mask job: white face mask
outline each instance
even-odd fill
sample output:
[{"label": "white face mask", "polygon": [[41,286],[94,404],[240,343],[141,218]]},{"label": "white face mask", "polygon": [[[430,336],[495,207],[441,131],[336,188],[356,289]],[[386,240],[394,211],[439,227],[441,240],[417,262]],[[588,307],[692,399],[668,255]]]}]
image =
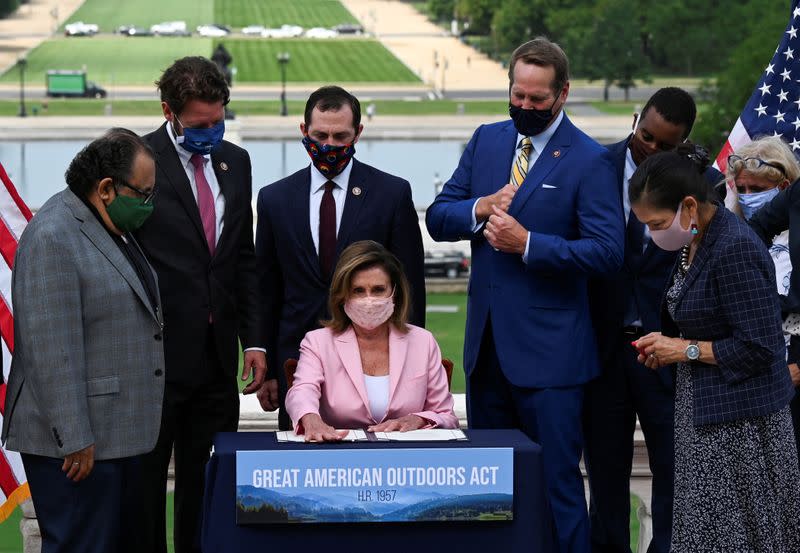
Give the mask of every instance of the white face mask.
[{"label": "white face mask", "polygon": [[354,324],[366,330],[373,330],[387,321],[392,315],[394,311],[394,302],[393,295],[384,298],[376,297],[350,298],[344,303],[344,311]]}]

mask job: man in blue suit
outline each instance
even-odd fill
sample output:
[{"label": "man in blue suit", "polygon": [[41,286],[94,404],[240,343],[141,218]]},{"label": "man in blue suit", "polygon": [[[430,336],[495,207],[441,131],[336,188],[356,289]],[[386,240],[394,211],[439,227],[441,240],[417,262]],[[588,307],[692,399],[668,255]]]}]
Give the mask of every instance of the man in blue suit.
[{"label": "man in blue suit", "polygon": [[[327,86],[316,90],[308,99],[300,128],[304,145],[313,163],[293,174],[261,189],[257,203],[258,218],[255,243],[260,288],[263,295],[263,316],[266,326],[269,379],[278,379],[281,429],[291,429],[291,423],[282,406],[287,388],[282,366],[287,359],[298,357],[300,343],[307,332],[320,327],[320,320],[327,317],[327,302],[332,273],[341,252],[351,243],[362,240],[373,240],[382,244],[399,258],[411,285],[412,299],[411,324],[424,326],[425,312],[424,254],[418,216],[414,206],[409,182],[360,162],[353,157],[362,130],[360,102],[341,87]],[[266,382],[257,394],[264,410],[273,410],[279,402]]]},{"label": "man in blue suit", "polygon": [[[590,516],[592,551],[596,553],[630,553],[630,481],[636,420],[638,416],[647,445],[652,481],[653,538],[647,553],[667,553],[670,547],[673,491],[673,388],[670,366],[654,371],[636,361],[637,353],[630,343],[650,332],[660,331],[661,301],[678,252],[667,252],[651,243],[646,227],[631,212],[628,197],[628,181],[639,164],[650,155],[674,148],[688,137],[695,121],[696,107],[692,97],[681,88],[669,87],[658,90],[646,103],[640,115],[634,115],[632,135],[608,147],[615,161],[617,191],[623,205],[626,229],[625,255],[622,269],[618,273],[592,279],[589,284],[592,316],[597,338],[602,375],[587,386],[584,411],[585,461],[590,483]],[[713,168],[707,168],[705,176],[711,186],[724,181],[724,177]]]},{"label": "man in blue suit", "polygon": [[584,384],[600,373],[595,341],[590,319],[587,284],[588,275],[618,271],[623,255],[622,211],[613,163],[609,152],[574,126],[562,111],[569,92],[568,61],[560,46],[539,37],[515,49],[509,67],[511,121],[479,126],[463,153],[458,168],[427,212],[427,228],[435,240],[471,239],[472,261],[464,355],[469,419],[471,428],[519,428],[543,446],[544,474],[561,552],[585,553],[589,547],[589,524],[579,463],[583,444],[581,422]]}]

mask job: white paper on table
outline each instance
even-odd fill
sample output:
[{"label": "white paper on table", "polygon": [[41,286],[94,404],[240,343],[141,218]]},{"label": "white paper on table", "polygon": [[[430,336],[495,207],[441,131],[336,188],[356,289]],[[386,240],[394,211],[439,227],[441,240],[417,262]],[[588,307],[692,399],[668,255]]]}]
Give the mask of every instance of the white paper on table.
[{"label": "white paper on table", "polygon": [[[305,436],[295,434],[294,431],[279,431],[275,433],[279,443],[293,442],[306,443]],[[367,441],[367,437],[364,430],[349,430],[347,435],[341,441],[349,441],[353,442],[358,441]],[[337,429],[336,432],[340,432],[342,431]]]},{"label": "white paper on table", "polygon": [[466,440],[467,438],[463,431],[456,429],[422,429],[404,432],[374,432],[375,436],[378,440],[397,441],[447,441]]}]

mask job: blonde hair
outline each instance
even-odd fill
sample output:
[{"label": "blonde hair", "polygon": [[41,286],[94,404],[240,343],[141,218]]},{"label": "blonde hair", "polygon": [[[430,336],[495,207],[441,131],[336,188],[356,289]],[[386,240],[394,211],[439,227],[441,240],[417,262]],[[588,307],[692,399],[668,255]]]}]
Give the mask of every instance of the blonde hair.
[{"label": "blonde hair", "polygon": [[356,273],[378,266],[387,273],[394,291],[394,311],[389,321],[399,330],[406,333],[410,307],[410,287],[399,260],[381,244],[370,240],[364,240],[352,244],[343,250],[333,274],[328,301],[331,316],[329,320],[322,321],[322,325],[338,333],[344,332],[352,323],[344,311],[344,304],[350,296],[352,281]]},{"label": "blonde hair", "polygon": [[[744,158],[754,157],[782,168],[783,172],[776,168],[768,165],[762,165],[756,169],[747,169],[749,173],[757,177],[764,178],[772,182],[779,182],[786,178],[791,183],[800,178],[800,165],[795,157],[791,148],[781,137],[768,136],[758,138],[736,150],[735,154]],[[743,168],[736,171],[729,164],[726,170],[726,178],[733,181]]]}]

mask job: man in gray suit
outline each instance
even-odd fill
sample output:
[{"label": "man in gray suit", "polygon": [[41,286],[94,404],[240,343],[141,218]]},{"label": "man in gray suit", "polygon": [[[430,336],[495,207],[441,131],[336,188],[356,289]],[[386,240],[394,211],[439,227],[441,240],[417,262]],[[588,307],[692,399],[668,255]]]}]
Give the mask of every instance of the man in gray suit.
[{"label": "man in gray suit", "polygon": [[15,349],[8,384],[2,437],[10,450],[20,451],[43,537],[42,552],[114,552],[135,551],[139,492],[139,456],[153,449],[159,433],[164,385],[164,359],[159,294],[155,274],[131,234],[151,213],[156,172],[151,150],[138,136],[124,129],[113,129],[84,148],[71,163],[66,175],[68,188],[49,199],[25,229],[18,244],[12,280],[15,321]]}]

